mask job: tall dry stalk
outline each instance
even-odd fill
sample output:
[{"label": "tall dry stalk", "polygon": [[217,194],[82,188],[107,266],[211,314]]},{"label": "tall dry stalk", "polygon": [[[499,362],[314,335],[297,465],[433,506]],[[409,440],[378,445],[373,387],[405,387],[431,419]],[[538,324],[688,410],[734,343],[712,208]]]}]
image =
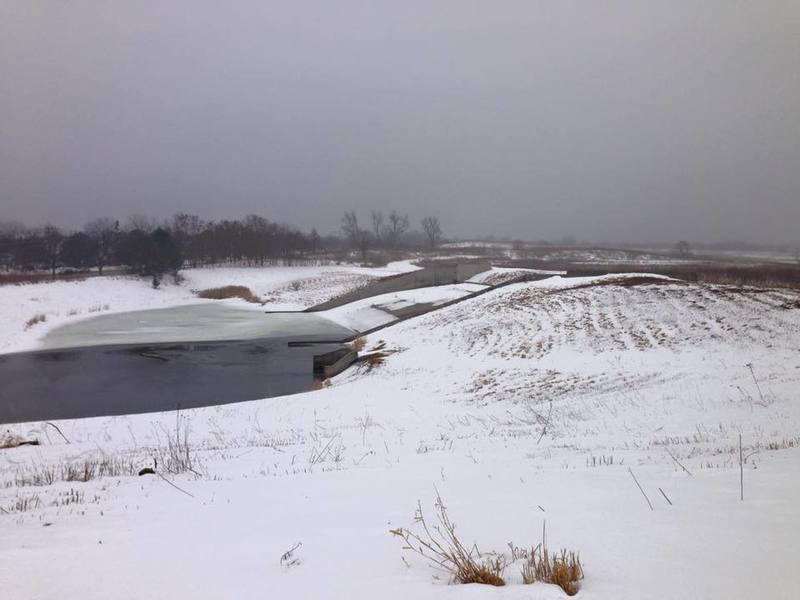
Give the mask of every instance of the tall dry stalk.
[{"label": "tall dry stalk", "polygon": [[450,519],[441,496],[437,493],[435,508],[437,523],[428,524],[419,501],[413,522],[422,528],[419,534],[404,528],[393,529],[389,532],[405,541],[404,549],[414,552],[432,563],[437,567],[449,574],[453,582],[462,584],[476,583],[502,587],[506,583],[501,576],[505,568],[505,559],[497,555],[483,555],[474,543],[471,547],[465,546],[455,533],[455,525]]},{"label": "tall dry stalk", "polygon": [[546,524],[543,524],[541,543],[529,551],[517,548],[510,544],[512,555],[515,559],[521,558],[525,559],[522,570],[523,584],[530,584],[538,582],[558,585],[569,597],[578,593],[580,580],[584,577],[583,568],[578,554],[573,551],[562,549],[557,553],[551,553],[546,543]]}]

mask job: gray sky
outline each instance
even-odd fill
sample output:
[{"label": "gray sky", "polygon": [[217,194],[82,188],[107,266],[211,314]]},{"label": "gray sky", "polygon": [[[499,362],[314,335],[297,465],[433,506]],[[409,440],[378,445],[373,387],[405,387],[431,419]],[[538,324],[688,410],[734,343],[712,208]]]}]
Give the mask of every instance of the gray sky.
[{"label": "gray sky", "polygon": [[462,236],[488,234],[535,239],[572,235],[586,240],[744,240],[782,243],[800,238],[800,2],[727,0],[479,2],[465,0],[339,1],[201,0],[0,0],[0,218],[77,227],[98,214],[121,218],[136,212],[161,217],[183,210],[211,219],[252,213],[322,231],[336,230],[343,210],[356,209],[366,221],[371,208],[406,210],[415,222],[429,213],[440,217],[446,234]]}]

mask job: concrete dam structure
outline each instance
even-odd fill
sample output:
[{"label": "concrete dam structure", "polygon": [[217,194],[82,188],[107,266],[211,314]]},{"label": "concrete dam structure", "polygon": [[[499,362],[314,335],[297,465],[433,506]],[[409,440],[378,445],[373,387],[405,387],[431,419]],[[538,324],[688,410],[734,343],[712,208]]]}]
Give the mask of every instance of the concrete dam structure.
[{"label": "concrete dam structure", "polygon": [[387,277],[308,309],[307,312],[317,312],[339,307],[352,302],[379,295],[421,288],[459,283],[463,283],[472,277],[491,268],[490,262],[483,260],[473,261],[444,261],[433,263],[419,270]]}]

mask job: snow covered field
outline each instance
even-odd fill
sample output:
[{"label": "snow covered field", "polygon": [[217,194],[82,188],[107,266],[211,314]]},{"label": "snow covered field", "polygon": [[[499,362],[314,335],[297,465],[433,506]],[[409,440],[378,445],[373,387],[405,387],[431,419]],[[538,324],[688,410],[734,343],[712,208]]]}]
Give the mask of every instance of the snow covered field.
[{"label": "snow covered field", "polygon": [[[550,546],[579,550],[586,576],[578,597],[610,599],[796,599],[800,553],[800,298],[796,292],[681,284],[664,278],[648,283],[634,276],[549,280],[511,285],[382,330],[367,339],[367,351],[379,344],[392,352],[381,366],[350,369],[317,392],[191,411],[57,422],[59,430],[40,422],[7,427],[13,435],[39,438],[43,444],[0,451],[0,588],[8,598],[364,598],[560,598],[561,590],[544,584],[520,585],[516,565],[507,568],[505,588],[447,585],[447,577],[403,549],[388,529],[413,527],[417,500],[430,515],[438,489],[462,538],[486,551],[508,552],[507,544],[537,545],[545,520]],[[191,471],[169,473],[176,429],[188,443]],[[52,293],[46,301],[63,312],[101,300]],[[0,348],[21,344],[19,334],[3,327]],[[130,475],[156,460],[163,477]],[[284,284],[258,285],[240,278],[235,280],[262,295]],[[744,447],[744,501],[740,500],[739,434]],[[93,470],[110,473],[87,481],[62,481]],[[299,542],[292,566],[280,557]],[[120,304],[130,283],[118,279]],[[0,287],[4,307],[16,302]]]}]

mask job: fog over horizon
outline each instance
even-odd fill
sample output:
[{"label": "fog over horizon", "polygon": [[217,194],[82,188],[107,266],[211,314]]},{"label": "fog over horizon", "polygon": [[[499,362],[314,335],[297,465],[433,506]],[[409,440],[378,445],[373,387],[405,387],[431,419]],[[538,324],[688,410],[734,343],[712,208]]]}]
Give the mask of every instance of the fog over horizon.
[{"label": "fog over horizon", "polygon": [[355,210],[367,226],[371,209],[409,213],[415,229],[424,215],[438,216],[446,236],[605,241],[659,241],[795,243],[800,235],[800,2],[783,1],[471,2],[465,0],[392,2],[301,2],[178,0],[171,2],[1,0],[0,5],[0,219],[77,228],[99,216],[123,219],[137,213],[162,219],[176,212],[195,213],[206,219],[236,218],[250,213],[324,233],[337,232],[343,211]]}]

